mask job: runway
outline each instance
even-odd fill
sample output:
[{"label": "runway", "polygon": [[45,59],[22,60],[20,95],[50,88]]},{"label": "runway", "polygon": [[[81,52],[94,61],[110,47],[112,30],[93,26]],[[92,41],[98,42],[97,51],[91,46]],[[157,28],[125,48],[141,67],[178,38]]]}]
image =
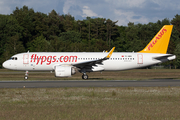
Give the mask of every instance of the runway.
[{"label": "runway", "polygon": [[0,81],[0,88],[52,88],[69,87],[164,87],[171,86],[169,87],[176,86],[180,86],[180,80],[166,79],[158,79],[154,80],[79,80],[55,81],[51,80],[47,81]]}]

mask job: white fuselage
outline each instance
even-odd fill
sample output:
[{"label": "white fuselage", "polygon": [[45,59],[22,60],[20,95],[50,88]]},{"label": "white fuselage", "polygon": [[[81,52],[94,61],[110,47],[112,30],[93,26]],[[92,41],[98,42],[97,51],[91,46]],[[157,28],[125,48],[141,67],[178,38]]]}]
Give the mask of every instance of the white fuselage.
[{"label": "white fuselage", "polygon": [[[95,52],[32,52],[30,53],[22,53],[12,56],[12,58],[4,62],[3,65],[5,68],[13,70],[37,71],[53,71],[55,66],[63,65],[64,66],[73,66],[73,64],[86,62],[89,61],[101,59],[105,57],[109,53]],[[163,58],[163,56],[167,56],[167,54],[158,54],[148,53],[120,52],[114,52],[111,57],[107,60],[103,61],[102,64],[98,64],[91,69],[91,71],[114,71],[131,69],[149,66],[155,64],[175,59],[175,55],[168,57]],[[153,58],[157,58],[158,57],[162,57],[162,59],[158,60]]]}]

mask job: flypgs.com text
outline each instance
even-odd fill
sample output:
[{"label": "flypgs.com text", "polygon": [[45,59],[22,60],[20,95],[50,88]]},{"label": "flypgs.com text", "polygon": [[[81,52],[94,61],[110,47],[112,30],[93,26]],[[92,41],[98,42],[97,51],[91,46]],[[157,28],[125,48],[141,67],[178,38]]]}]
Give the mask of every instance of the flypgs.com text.
[{"label": "flypgs.com text", "polygon": [[153,46],[157,43],[160,38],[161,40],[162,36],[168,31],[164,28],[158,33],[159,34],[155,36],[155,37],[150,44],[149,43],[148,49],[149,51],[152,47],[153,49]]},{"label": "flypgs.com text", "polygon": [[30,62],[35,62],[37,66],[39,64],[43,65],[41,64],[46,63],[48,65],[52,64],[50,63],[59,62],[77,62],[77,56],[59,56],[61,57],[53,56],[38,56],[37,54],[33,54],[32,53]]}]

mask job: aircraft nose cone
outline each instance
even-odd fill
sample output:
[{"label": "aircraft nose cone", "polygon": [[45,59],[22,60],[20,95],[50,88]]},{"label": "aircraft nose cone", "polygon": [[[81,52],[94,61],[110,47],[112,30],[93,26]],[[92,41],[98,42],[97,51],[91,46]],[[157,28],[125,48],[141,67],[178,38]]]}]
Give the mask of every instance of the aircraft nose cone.
[{"label": "aircraft nose cone", "polygon": [[8,65],[7,61],[5,61],[2,66],[5,68],[9,67],[8,66]]}]

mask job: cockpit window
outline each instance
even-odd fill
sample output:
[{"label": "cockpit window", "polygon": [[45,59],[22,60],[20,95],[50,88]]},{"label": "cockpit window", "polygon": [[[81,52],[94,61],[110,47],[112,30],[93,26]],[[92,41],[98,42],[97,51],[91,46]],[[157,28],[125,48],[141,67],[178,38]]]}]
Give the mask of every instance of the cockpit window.
[{"label": "cockpit window", "polygon": [[11,57],[10,60],[17,60],[17,57]]}]

